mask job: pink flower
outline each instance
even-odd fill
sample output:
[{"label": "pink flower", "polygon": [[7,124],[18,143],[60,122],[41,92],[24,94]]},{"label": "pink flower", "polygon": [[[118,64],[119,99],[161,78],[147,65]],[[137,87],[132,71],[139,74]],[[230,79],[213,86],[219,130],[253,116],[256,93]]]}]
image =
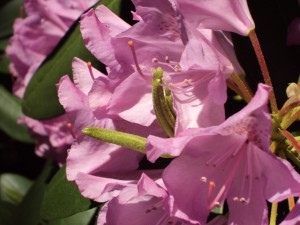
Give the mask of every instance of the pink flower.
[{"label": "pink flower", "polygon": [[191,22],[195,27],[207,29],[220,30],[228,31],[237,33],[243,35],[248,35],[250,31],[254,29],[255,25],[248,8],[247,0],[187,0],[172,0],[176,1],[179,6],[181,12],[187,20]]},{"label": "pink flower", "polygon": [[[146,174],[143,173],[137,184],[125,188],[120,192],[118,196],[107,202],[101,209],[98,219],[98,225],[108,225],[121,224],[128,225],[153,224],[162,225],[166,224],[175,225],[190,225],[192,224],[181,219],[170,216],[167,201],[168,193],[161,179],[153,180],[149,178]],[[226,225],[226,218],[219,216],[206,224],[211,225]]]},{"label": "pink flower", "polygon": [[65,33],[82,12],[96,2],[96,0],[66,1],[56,0],[52,1],[38,0],[24,0],[25,10],[28,16],[25,18],[19,18],[15,21],[14,28],[14,35],[10,40],[10,44],[7,48],[6,52],[11,61],[10,70],[13,75],[16,79],[13,89],[15,95],[22,98],[26,87],[31,78],[41,63],[54,48]]},{"label": "pink flower", "polygon": [[[96,2],[96,0],[65,1],[59,0],[45,1],[47,0],[25,0],[24,4],[27,17],[17,19],[14,24],[14,34],[10,41],[10,43],[6,50],[7,54],[10,59],[10,70],[12,74],[16,79],[13,85],[13,93],[18,97],[23,98],[25,90],[30,80],[42,62],[51,52],[73,23],[80,15],[82,12]],[[59,164],[64,164],[67,153],[66,151],[73,141],[72,133],[66,116],[61,116],[44,121],[40,121],[25,117],[19,120],[28,126],[31,133],[36,139],[36,152],[38,156],[50,158],[57,160]]]},{"label": "pink flower", "polygon": [[169,224],[172,220],[168,215],[164,208],[164,200],[167,196],[167,192],[155,182],[148,177],[143,173],[139,181],[136,185],[127,187],[122,190],[117,197],[114,198],[105,204],[104,208],[102,208],[98,218],[98,225],[107,225],[122,224],[126,225],[155,224]]},{"label": "pink flower", "polygon": [[[228,224],[243,224],[245,220],[249,224],[267,224],[267,217],[268,213],[266,201],[280,201],[294,195],[299,195],[300,189],[300,178],[298,174],[288,162],[276,157],[269,151],[271,127],[271,119],[267,109],[269,87],[265,85],[259,85],[258,91],[250,103],[242,110],[229,118],[223,123],[218,126],[206,128],[190,129],[184,131],[175,138],[165,139],[149,136],[148,141],[148,151],[147,155],[150,161],[154,161],[159,156],[166,153],[177,156],[165,170],[163,175],[163,179],[170,196],[171,215],[181,218],[195,224],[201,224],[205,222],[209,213],[213,208],[222,206],[226,198],[229,208]],[[186,194],[181,194],[184,189]]]},{"label": "pink flower", "polygon": [[[109,76],[104,75],[95,69],[88,66],[87,63],[75,58],[73,62],[73,74],[74,84],[67,75],[62,77],[58,85],[59,100],[65,109],[67,116],[72,124],[75,141],[73,143],[68,153],[67,162],[67,179],[75,182],[83,196],[99,202],[105,202],[116,196],[124,187],[129,186],[137,182],[143,171],[137,171],[140,162],[144,156],[143,154],[117,145],[102,142],[83,135],[80,131],[86,127],[96,127],[116,130],[147,136],[151,133],[159,135],[156,123],[146,128],[145,127],[122,120],[109,118],[106,108],[107,103],[110,98],[113,87],[109,85],[110,81]],[[161,171],[150,171],[146,173],[153,177],[161,176]],[[90,94],[96,99],[89,101]],[[97,110],[95,114],[93,106],[95,106]],[[91,107],[90,103],[95,104]]]},{"label": "pink flower", "polygon": [[72,132],[67,121],[67,116],[63,115],[52,119],[41,121],[35,120],[28,117],[23,117],[19,119],[19,122],[27,125],[31,134],[36,140],[35,153],[39,156],[53,159],[61,165],[63,165],[65,162],[67,154],[66,149],[72,144],[73,140]]},{"label": "pink flower", "polygon": [[[103,63],[109,68],[110,72],[110,76],[116,72],[124,73],[127,69],[132,70],[129,65],[129,64],[124,68],[121,60],[118,59],[114,52],[113,42],[115,37],[122,32],[128,29],[131,26],[125,22],[103,5],[101,5],[94,10],[90,10],[81,17],[80,25],[82,35],[86,46],[97,59]],[[120,74],[117,75],[120,76]]]},{"label": "pink flower", "polygon": [[[201,31],[197,30],[181,17],[180,12],[168,1],[139,1],[134,1],[136,8],[135,18],[139,20],[135,25],[131,27],[113,16],[105,7],[98,7],[96,12],[90,11],[82,17],[81,29],[86,45],[95,56],[106,64],[111,72],[109,76],[119,82],[114,91],[108,106],[108,114],[113,117],[118,117],[133,123],[149,126],[155,119],[152,104],[151,82],[152,78],[151,68],[163,67],[164,77],[165,84],[172,92],[174,103],[174,107],[177,113],[176,132],[192,127],[205,127],[221,123],[224,119],[224,103],[226,99],[226,80],[234,69],[232,62],[227,59],[228,55],[233,56],[233,49],[222,34],[218,35],[208,31]],[[134,44],[130,48],[128,45],[129,41]],[[219,43],[226,43],[226,49]],[[114,19],[108,21],[105,16]],[[132,55],[132,51],[136,53],[136,58]],[[144,116],[137,117],[137,113]],[[125,102],[123,96],[127,97]]]}]

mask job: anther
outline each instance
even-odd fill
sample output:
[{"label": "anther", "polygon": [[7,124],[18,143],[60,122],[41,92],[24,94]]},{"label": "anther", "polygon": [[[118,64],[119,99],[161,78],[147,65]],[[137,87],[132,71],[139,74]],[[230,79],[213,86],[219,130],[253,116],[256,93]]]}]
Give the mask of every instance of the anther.
[{"label": "anther", "polygon": [[239,199],[238,197],[234,197],[233,200],[234,201],[236,202],[240,200]]},{"label": "anther", "polygon": [[87,66],[89,70],[90,75],[92,79],[92,80],[96,80],[95,79],[92,69],[92,63],[91,62],[87,62]]},{"label": "anther", "polygon": [[167,56],[165,56],[165,62],[169,63],[170,61],[169,57]]},{"label": "anther", "polygon": [[207,178],[205,177],[201,177],[200,180],[201,181],[205,183],[207,182]]},{"label": "anther", "polygon": [[214,206],[218,208],[222,206],[221,205],[220,202],[216,201],[214,204]]},{"label": "anther", "polygon": [[153,58],[152,61],[152,63],[158,63],[158,59],[157,58]]},{"label": "anther", "polygon": [[244,204],[247,203],[246,199],[243,197],[242,196],[239,200],[240,202]]},{"label": "anther", "polygon": [[174,68],[175,71],[177,72],[181,72],[182,70],[180,66],[179,65],[175,65]]}]

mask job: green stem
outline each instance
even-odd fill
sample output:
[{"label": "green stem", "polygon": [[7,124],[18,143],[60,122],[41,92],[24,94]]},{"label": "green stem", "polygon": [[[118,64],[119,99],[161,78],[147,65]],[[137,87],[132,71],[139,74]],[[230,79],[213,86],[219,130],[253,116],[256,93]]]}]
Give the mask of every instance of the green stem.
[{"label": "green stem", "polygon": [[278,204],[279,203],[275,202],[273,204],[272,202],[271,212],[270,221],[270,225],[276,225],[277,216]]}]

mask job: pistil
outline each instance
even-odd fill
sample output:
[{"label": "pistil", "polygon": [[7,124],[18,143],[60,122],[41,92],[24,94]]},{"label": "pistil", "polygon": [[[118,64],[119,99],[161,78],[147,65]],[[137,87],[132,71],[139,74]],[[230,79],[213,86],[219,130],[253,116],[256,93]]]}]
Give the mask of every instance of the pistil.
[{"label": "pistil", "polygon": [[87,62],[87,66],[91,77],[93,81],[94,79],[95,81],[95,79],[92,68],[92,63],[91,62]]},{"label": "pistil", "polygon": [[131,39],[129,42],[128,40],[128,46],[130,47],[132,54],[135,65],[137,70],[139,74],[143,79],[149,83],[149,81],[145,75],[143,73],[138,62],[137,55],[135,50],[134,43]]}]

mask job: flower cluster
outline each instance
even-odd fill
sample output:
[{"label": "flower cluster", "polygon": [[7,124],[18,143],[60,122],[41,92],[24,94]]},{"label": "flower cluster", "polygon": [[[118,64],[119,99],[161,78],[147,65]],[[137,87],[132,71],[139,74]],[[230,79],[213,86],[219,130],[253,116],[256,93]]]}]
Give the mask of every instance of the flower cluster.
[{"label": "flower cluster", "polygon": [[[51,127],[52,122],[45,122],[41,125],[31,125],[32,131],[44,137],[50,134],[50,138],[42,142],[53,146],[55,152],[39,149],[40,155],[54,154],[60,163],[66,162],[67,179],[75,183],[83,196],[103,204],[97,220],[98,225],[110,225],[171,224],[175,225],[204,224],[269,224],[268,203],[276,203],[288,199],[292,201],[300,195],[300,176],[280,152],[280,148],[289,148],[289,152],[299,151],[299,141],[285,129],[299,117],[299,86],[291,86],[288,94],[290,98],[282,108],[278,111],[268,73],[255,32],[255,26],[245,0],[133,0],[136,11],[132,13],[136,24],[129,25],[103,5],[88,11],[80,17],[80,30],[86,47],[106,68],[106,72],[97,70],[91,63],[75,57],[72,64],[73,80],[67,75],[63,76],[57,85],[59,101],[66,113],[53,121],[55,125]],[[54,47],[72,22],[91,2],[84,7],[79,4],[55,2],[28,0],[26,7],[29,16],[15,24],[16,33],[7,51],[12,60],[11,70],[16,77],[15,93],[21,97],[26,85],[41,62]],[[259,84],[254,96],[244,80],[244,72],[235,55],[230,32],[249,37],[256,51],[266,84]],[[227,99],[227,87],[231,88],[248,103],[242,110],[226,119],[224,105]],[[297,224],[300,220],[298,203],[282,224]],[[142,167],[145,160],[153,163],[155,170]],[[36,39],[28,41],[26,35],[34,29]],[[68,17],[62,19],[61,8],[66,6]],[[22,44],[27,46],[22,51],[13,49]],[[161,168],[156,161],[164,161],[166,165]],[[25,118],[26,124],[31,124],[31,118]],[[41,23],[37,24],[36,17],[42,17]],[[267,107],[270,98],[272,113]],[[51,11],[52,5],[60,10]],[[40,47],[47,41],[47,48]]]},{"label": "flower cluster", "polygon": [[[10,60],[9,68],[14,80],[13,91],[14,95],[22,99],[26,88],[29,82],[36,71],[45,58],[50,54],[74,22],[82,13],[96,2],[96,0],[69,1],[64,1],[56,0],[52,1],[40,0],[24,0],[24,8],[27,15],[25,18],[17,18],[14,24],[14,34],[10,41],[10,43],[6,50],[6,52]],[[61,116],[43,121],[39,121],[25,116],[18,121],[27,125],[31,133],[36,139],[36,153],[37,155],[54,159],[61,164],[65,162],[67,151],[73,139],[66,116]]]},{"label": "flower cluster", "polygon": [[[94,140],[81,134],[77,135],[67,158],[67,178],[75,182],[84,196],[100,202],[106,202],[98,218],[98,224],[130,224],[206,224],[209,213],[214,209],[222,207],[227,202],[229,209],[227,221],[231,224],[265,224],[268,219],[266,201],[277,202],[300,193],[300,178],[289,163],[273,155],[270,150],[271,120],[267,107],[270,88],[265,85],[260,85],[255,96],[243,110],[225,120],[224,105],[226,98],[226,81],[237,79],[243,72],[236,59],[228,31],[236,32],[246,36],[255,28],[245,1],[238,2],[176,1],[150,1],[134,0],[136,11],[133,16],[138,22],[131,27],[103,6],[89,11],[81,17],[81,32],[87,48],[107,67],[107,77],[76,58],[73,64],[74,85],[67,77],[63,77],[58,85],[59,98],[76,130],[91,127],[110,129],[147,137],[146,154],[149,161],[154,162],[163,155],[175,157],[169,165],[162,170],[143,170],[138,168],[143,155],[123,147]],[[227,14],[216,14],[220,8],[229,10]],[[135,220],[126,220],[132,213],[135,213]],[[165,135],[156,128],[158,123],[165,132]],[[285,179],[285,183],[275,182],[281,179]],[[170,105],[167,100],[168,96],[172,100]],[[277,175],[272,171],[281,171]]]}]

